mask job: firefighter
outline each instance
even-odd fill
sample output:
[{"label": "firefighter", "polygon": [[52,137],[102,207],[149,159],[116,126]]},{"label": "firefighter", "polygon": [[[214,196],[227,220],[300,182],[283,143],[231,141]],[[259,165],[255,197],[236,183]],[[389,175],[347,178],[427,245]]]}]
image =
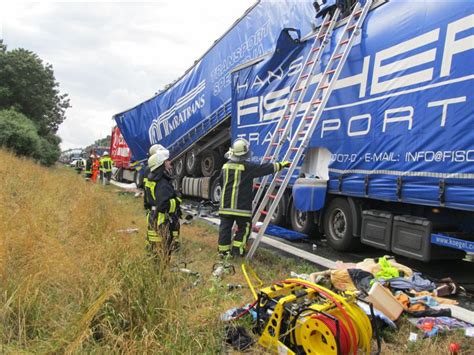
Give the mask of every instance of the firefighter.
[{"label": "firefighter", "polygon": [[80,158],[76,160],[74,165],[77,172],[77,174],[81,174],[81,173],[84,168],[84,159]]},{"label": "firefighter", "polygon": [[111,177],[112,173],[112,168],[113,162],[109,155],[110,154],[106,151],[105,151],[102,156],[100,160],[100,164],[101,178],[103,182],[103,184],[110,184]]},{"label": "firefighter", "polygon": [[93,164],[94,156],[92,153],[87,160],[86,162],[85,171],[85,176],[86,180],[89,180],[91,178],[92,174],[92,168]]},{"label": "firefighter", "polygon": [[[156,232],[153,226],[150,222],[150,217],[151,209],[153,201],[146,196],[150,195],[146,193],[146,189],[148,182],[148,176],[150,172],[150,168],[148,164],[144,169],[143,176],[144,176],[143,183],[143,189],[145,190],[144,197],[144,207],[146,216],[147,226],[148,226],[147,231],[146,240],[148,241],[152,240],[156,238]],[[166,150],[161,144],[155,144],[150,147],[148,157],[152,156],[154,154],[159,150]]]},{"label": "firefighter", "polygon": [[[168,261],[172,251],[179,247],[179,228],[180,206],[181,200],[175,191],[171,183],[172,177],[172,165],[169,159],[169,151],[165,149],[160,149],[148,159],[148,164],[150,171],[145,188],[145,193],[152,207],[149,219],[150,225],[150,229],[154,229],[157,233],[149,238],[150,249],[156,254],[160,252]],[[161,250],[157,249],[161,247]]]},{"label": "firefighter", "polygon": [[[221,180],[222,192],[219,211],[220,221],[218,247],[219,257],[224,258],[235,256],[244,256],[248,236],[250,235],[251,229],[253,191],[252,190],[254,178],[272,174],[282,169],[290,166],[290,162],[283,162],[259,164],[250,162],[249,159],[251,155],[249,142],[242,138],[237,138],[225,156],[230,160],[223,165],[220,177]],[[238,229],[232,242],[232,229],[235,221]]]}]

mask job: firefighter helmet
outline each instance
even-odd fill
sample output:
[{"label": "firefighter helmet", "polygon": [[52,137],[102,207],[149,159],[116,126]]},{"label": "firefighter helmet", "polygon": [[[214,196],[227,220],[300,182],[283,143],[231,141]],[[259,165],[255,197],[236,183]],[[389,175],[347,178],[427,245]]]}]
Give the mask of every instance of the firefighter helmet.
[{"label": "firefighter helmet", "polygon": [[160,149],[148,159],[148,165],[150,169],[150,171],[153,171],[162,165],[169,157],[169,151],[166,149]]},{"label": "firefighter helmet", "polygon": [[242,138],[237,138],[233,143],[231,148],[230,149],[230,155],[233,155],[237,157],[241,157],[246,155],[249,153],[250,149],[250,144],[246,139]]},{"label": "firefighter helmet", "polygon": [[159,150],[166,150],[166,148],[159,144],[156,144],[152,145],[149,149],[149,154],[150,156],[154,154]]}]

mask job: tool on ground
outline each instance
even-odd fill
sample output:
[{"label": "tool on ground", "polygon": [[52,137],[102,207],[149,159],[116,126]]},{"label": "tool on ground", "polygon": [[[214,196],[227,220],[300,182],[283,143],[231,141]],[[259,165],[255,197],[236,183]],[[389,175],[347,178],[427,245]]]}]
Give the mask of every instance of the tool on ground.
[{"label": "tool on ground", "polygon": [[224,275],[228,274],[229,275],[234,275],[236,271],[235,272],[235,268],[232,264],[225,262],[218,262],[213,265],[212,269],[212,273],[213,277],[217,279],[221,279]]},{"label": "tool on ground", "polygon": [[290,354],[305,353],[343,354],[356,353],[360,351],[367,354],[371,353],[371,342],[373,327],[367,315],[358,307],[355,293],[348,293],[343,296],[337,294],[319,285],[300,279],[287,279],[262,289],[259,293],[255,309],[257,314],[256,331],[261,334],[258,343],[271,351]]},{"label": "tool on ground", "polygon": [[[200,283],[201,281],[201,274],[188,268],[186,262],[179,262],[172,269],[171,267],[171,271],[176,272],[178,272],[186,274],[196,278],[194,282],[192,284],[193,287]],[[182,267],[179,266],[182,265]]]},{"label": "tool on ground", "polygon": [[[295,170],[301,166],[306,148],[320,119],[323,111],[347,59],[355,39],[361,33],[361,27],[373,0],[366,0],[363,6],[358,1],[349,17],[338,42],[322,74],[317,73],[324,49],[329,42],[332,35],[334,26],[339,19],[340,12],[337,7],[333,15],[326,14],[294,87],[291,92],[287,103],[263,158],[264,162],[281,161],[288,161],[292,163],[282,176],[282,171],[277,172],[267,188],[268,176],[263,178],[253,201],[253,209],[255,213],[252,222],[253,226],[259,221],[261,216],[265,216],[247,256],[247,260],[252,258]],[[282,148],[287,142],[293,129],[293,124],[310,85],[315,81],[320,74],[319,83],[314,91],[294,134],[282,159],[278,159]],[[261,197],[266,188],[263,200]]]}]

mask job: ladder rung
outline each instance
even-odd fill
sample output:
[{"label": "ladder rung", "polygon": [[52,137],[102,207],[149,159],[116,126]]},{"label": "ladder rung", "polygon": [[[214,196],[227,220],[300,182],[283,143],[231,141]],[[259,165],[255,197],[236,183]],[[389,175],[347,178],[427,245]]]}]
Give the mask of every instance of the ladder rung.
[{"label": "ladder rung", "polygon": [[283,116],[283,119],[287,119],[286,120],[290,118],[292,116],[288,115]]},{"label": "ladder rung", "polygon": [[303,91],[305,89],[304,85],[303,87],[296,89],[295,92]]},{"label": "ladder rung", "polygon": [[332,70],[327,71],[326,74],[332,74],[336,72],[336,70],[334,69],[330,69]]},{"label": "ladder rung", "polygon": [[314,101],[313,100],[312,105],[319,105],[322,101],[319,99],[318,99]]},{"label": "ladder rung", "polygon": [[255,184],[253,184],[253,188],[256,189],[260,188],[261,184],[257,183]]},{"label": "ladder rung", "polygon": [[303,74],[305,75],[301,75],[300,79],[303,79],[308,77],[310,75],[308,74]]},{"label": "ladder rung", "polygon": [[298,151],[299,149],[299,147],[293,147],[292,146],[291,151]]},{"label": "ladder rung", "polygon": [[312,52],[316,52],[316,51],[320,50],[320,47],[316,47],[312,49]]},{"label": "ladder rung", "polygon": [[299,132],[298,134],[299,136],[303,136],[306,135],[306,132]]},{"label": "ladder rung", "polygon": [[276,199],[276,195],[270,194],[267,196],[271,199]]},{"label": "ladder rung", "polygon": [[355,17],[357,17],[361,15],[363,11],[364,10],[359,10],[352,15]]},{"label": "ladder rung", "polygon": [[347,32],[348,31],[352,30],[357,27],[357,25],[355,24],[350,26],[347,28]]},{"label": "ladder rung", "polygon": [[343,53],[338,53],[340,54],[337,54],[332,58],[336,59],[340,59],[343,55]]},{"label": "ladder rung", "polygon": [[303,119],[308,120],[313,120],[314,117],[312,116],[307,116]]},{"label": "ladder rung", "polygon": [[291,102],[290,101],[289,105],[295,105],[298,103],[295,101]]},{"label": "ladder rung", "polygon": [[329,87],[329,84],[326,84],[320,87],[321,91],[323,89],[325,89]]},{"label": "ladder rung", "polygon": [[280,128],[276,130],[278,131],[276,132],[281,132],[285,131],[285,128]]},{"label": "ladder rung", "polygon": [[349,39],[346,39],[342,41],[341,40],[340,45],[342,45],[347,44],[349,41]]},{"label": "ladder rung", "polygon": [[271,143],[272,146],[277,146],[278,145],[277,141],[276,143]]},{"label": "ladder rung", "polygon": [[282,183],[283,181],[283,179],[277,178],[275,178],[275,181],[279,183]]},{"label": "ladder rung", "polygon": [[313,64],[314,62],[314,60],[310,60],[312,61],[309,61],[305,64],[308,66]]},{"label": "ladder rung", "polygon": [[267,156],[262,158],[265,160],[270,160],[273,158],[271,157]]},{"label": "ladder rung", "polygon": [[262,210],[259,212],[264,215],[267,215],[268,213],[268,211]]}]

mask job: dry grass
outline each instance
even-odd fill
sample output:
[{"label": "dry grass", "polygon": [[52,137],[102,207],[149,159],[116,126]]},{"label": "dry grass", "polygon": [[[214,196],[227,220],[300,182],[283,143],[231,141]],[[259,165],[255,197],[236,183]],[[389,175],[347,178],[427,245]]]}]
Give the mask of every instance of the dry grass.
[{"label": "dry grass", "polygon": [[[46,169],[28,160],[18,158],[0,150],[0,219],[0,291],[0,352],[17,353],[24,351],[38,353],[172,353],[185,354],[218,353],[222,347],[222,324],[218,321],[219,314],[228,309],[252,301],[248,288],[226,292],[226,283],[246,284],[236,262],[237,274],[216,282],[211,276],[212,266],[216,261],[216,249],[217,231],[212,227],[196,222],[182,229],[183,247],[172,262],[187,262],[187,267],[202,274],[202,283],[192,288],[193,276],[161,270],[148,258],[144,249],[145,222],[141,199],[120,195],[114,186],[104,187],[86,182],[71,170],[60,167]],[[270,251],[259,252],[255,267],[267,286],[272,280],[287,278],[290,270],[298,272],[314,271],[310,265],[283,258],[277,258]],[[422,343],[423,349],[407,344],[408,326],[404,326],[392,343],[384,344],[383,353],[425,352],[425,348],[434,353],[446,353],[451,338]],[[139,228],[139,234],[117,233],[125,228]],[[264,352],[256,347],[255,352]]]},{"label": "dry grass", "polygon": [[[1,350],[8,352],[28,351],[45,353],[106,352],[216,353],[221,347],[221,326],[217,316],[226,309],[251,299],[248,289],[228,293],[223,291],[227,282],[244,282],[241,276],[228,276],[223,283],[212,282],[211,271],[215,259],[217,232],[197,223],[183,228],[184,247],[175,260],[188,262],[188,267],[202,273],[202,282],[197,288],[191,288],[193,278],[179,273],[161,272],[148,258],[144,249],[145,222],[141,200],[119,195],[114,187],[104,187],[86,182],[71,170],[60,167],[46,169],[28,160],[0,151],[0,176],[2,188],[0,194],[0,245],[1,277],[0,336]],[[118,229],[140,228],[140,234],[117,233]]]}]

